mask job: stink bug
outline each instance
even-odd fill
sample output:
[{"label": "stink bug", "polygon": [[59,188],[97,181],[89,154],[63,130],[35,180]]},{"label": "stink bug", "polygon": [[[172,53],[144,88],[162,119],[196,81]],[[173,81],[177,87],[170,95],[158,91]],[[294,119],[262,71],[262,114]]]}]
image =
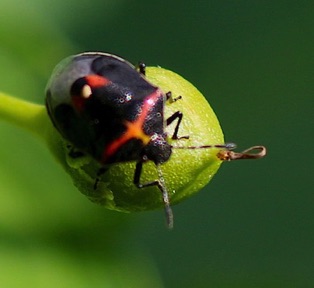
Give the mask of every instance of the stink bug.
[{"label": "stink bug", "polygon": [[[264,147],[260,146],[251,148],[242,153],[236,153],[229,151],[235,148],[234,144],[230,144],[177,147],[169,143],[169,137],[175,140],[185,139],[189,136],[179,136],[179,130],[183,115],[179,110],[169,117],[165,119],[164,112],[166,102],[175,102],[181,97],[173,98],[170,91],[163,91],[145,78],[145,64],[140,64],[138,68],[121,58],[111,54],[92,52],[72,56],[63,61],[50,80],[46,93],[46,106],[50,117],[55,127],[63,137],[67,141],[77,150],[89,155],[101,164],[98,175],[95,175],[95,189],[97,189],[98,178],[113,164],[122,162],[135,161],[136,165],[133,181],[138,188],[144,188],[150,186],[157,186],[161,192],[166,214],[168,227],[173,227],[173,217],[168,193],[161,169],[161,165],[169,160],[172,153],[173,148],[187,149],[222,148],[221,152],[217,156],[222,160],[226,160],[262,157],[265,152]],[[141,175],[143,164],[148,161],[152,161],[156,166],[158,173],[158,178],[142,184]],[[172,135],[167,135],[165,128],[172,123],[176,124]],[[253,149],[260,150],[260,153],[249,153]]]}]

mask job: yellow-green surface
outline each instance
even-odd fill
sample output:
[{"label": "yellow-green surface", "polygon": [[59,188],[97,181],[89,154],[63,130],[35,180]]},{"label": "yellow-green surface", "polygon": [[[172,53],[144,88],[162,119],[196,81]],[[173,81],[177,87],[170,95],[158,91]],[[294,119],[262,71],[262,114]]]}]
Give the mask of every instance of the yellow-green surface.
[{"label": "yellow-green surface", "polygon": [[[66,169],[72,177],[76,186],[93,201],[100,203],[110,209],[127,212],[155,209],[164,207],[160,190],[156,187],[150,187],[139,190],[133,183],[135,167],[135,162],[112,165],[108,171],[103,175],[96,191],[94,187],[95,179],[99,166],[89,159],[73,159],[66,157]],[[220,144],[224,143],[222,132],[217,118],[206,100],[194,86],[174,72],[161,68],[147,67],[147,77],[153,84],[157,85],[165,92],[171,91],[174,98],[180,95],[184,98],[173,103],[167,103],[165,110],[165,117],[167,118],[177,111],[181,111],[184,116],[184,120],[180,126],[180,136],[187,135],[191,136],[189,140],[172,141],[173,146],[199,146],[205,144]],[[191,150],[173,149],[173,154],[168,162],[161,166],[171,201],[174,204],[194,194],[207,184],[222,163],[216,156],[218,149],[205,149]],[[149,162],[144,164],[141,179],[142,184],[159,178],[153,163]],[[167,132],[171,135],[176,123],[167,127]],[[62,156],[63,160],[68,153],[66,149]]]}]

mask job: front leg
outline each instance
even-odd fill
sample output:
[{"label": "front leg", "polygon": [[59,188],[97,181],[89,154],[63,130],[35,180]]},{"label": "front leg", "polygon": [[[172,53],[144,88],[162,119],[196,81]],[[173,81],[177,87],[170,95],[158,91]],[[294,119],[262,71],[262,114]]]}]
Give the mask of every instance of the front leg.
[{"label": "front leg", "polygon": [[[174,134],[173,132],[172,139],[176,140],[181,139],[189,139],[189,136],[183,136],[179,137],[178,134],[179,129],[183,116],[182,112],[178,111],[177,111],[166,120],[166,125],[168,126],[174,121],[177,119],[178,121],[175,127]],[[182,96],[180,96],[173,98],[172,95],[171,91],[170,91],[166,93],[166,100],[172,103],[176,102],[178,100],[182,99]]]},{"label": "front leg", "polygon": [[67,148],[69,151],[68,156],[73,159],[75,159],[80,158],[85,156],[85,155],[82,151],[78,150],[75,148],[70,144],[69,145],[68,143]]},{"label": "front leg", "polygon": [[106,167],[104,166],[100,168],[97,172],[97,176],[94,183],[94,190],[96,190],[101,179],[101,177],[109,168],[110,167]]},{"label": "front leg", "polygon": [[139,73],[143,75],[144,76],[146,76],[146,64],[142,62],[139,62],[138,67]]},{"label": "front leg", "polygon": [[182,96],[175,97],[175,99],[172,95],[172,92],[170,91],[169,90],[166,94],[166,100],[170,102],[168,103],[173,103],[177,101],[178,100],[182,99]]},{"label": "front leg", "polygon": [[157,186],[161,192],[164,205],[165,205],[165,211],[167,223],[168,228],[171,229],[173,228],[173,214],[172,210],[170,206],[169,196],[167,191],[162,173],[159,165],[156,165],[157,171],[158,169],[159,179],[144,183],[140,183],[140,180],[142,172],[143,165],[143,161],[139,161],[136,165],[136,169],[135,170],[133,183],[139,188],[143,188],[153,186]]},{"label": "front leg", "polygon": [[189,139],[189,136],[180,136],[179,138],[178,133],[179,129],[183,116],[182,112],[178,111],[177,111],[166,120],[166,124],[167,126],[171,124],[173,121],[178,120],[174,130],[174,132],[172,136],[172,139],[176,140],[183,139]]}]

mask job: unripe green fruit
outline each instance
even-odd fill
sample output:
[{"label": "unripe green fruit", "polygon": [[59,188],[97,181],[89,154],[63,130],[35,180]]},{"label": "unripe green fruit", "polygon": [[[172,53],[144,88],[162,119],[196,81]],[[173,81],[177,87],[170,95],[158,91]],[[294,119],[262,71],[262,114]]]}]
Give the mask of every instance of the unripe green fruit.
[{"label": "unripe green fruit", "polygon": [[[161,193],[157,186],[140,189],[133,184],[135,162],[113,164],[107,172],[103,174],[95,190],[94,186],[97,172],[100,167],[98,163],[87,156],[74,159],[68,156],[69,152],[66,143],[59,142],[61,137],[53,130],[52,138],[55,143],[53,150],[69,174],[80,191],[93,201],[101,204],[109,209],[126,212],[150,210],[164,207]],[[167,102],[165,109],[165,119],[177,111],[181,111],[184,115],[179,130],[179,136],[189,136],[190,139],[170,140],[176,121],[166,128],[169,138],[169,142],[175,147],[197,146],[224,143],[223,134],[216,116],[208,103],[201,93],[190,83],[175,73],[159,67],[147,67],[146,76],[149,81],[162,89],[165,93],[171,91],[173,97],[183,96],[181,100],[171,103]],[[217,156],[219,149],[215,148],[203,149],[179,149],[173,148],[171,158],[161,166],[171,205],[175,204],[189,197],[197,192],[208,183],[217,171],[222,162]],[[148,162],[143,165],[141,184],[158,179],[157,167],[152,162]],[[59,151],[61,146],[64,151]]]}]

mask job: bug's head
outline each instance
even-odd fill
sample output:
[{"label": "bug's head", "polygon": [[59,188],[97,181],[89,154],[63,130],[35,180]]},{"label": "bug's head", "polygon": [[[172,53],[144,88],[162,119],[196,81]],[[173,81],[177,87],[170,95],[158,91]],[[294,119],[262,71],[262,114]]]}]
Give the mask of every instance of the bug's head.
[{"label": "bug's head", "polygon": [[163,135],[159,134],[154,134],[151,138],[150,142],[147,144],[144,150],[145,155],[147,159],[152,161],[156,164],[161,164],[169,160],[170,157],[172,152],[172,146],[167,142],[165,137]]}]

